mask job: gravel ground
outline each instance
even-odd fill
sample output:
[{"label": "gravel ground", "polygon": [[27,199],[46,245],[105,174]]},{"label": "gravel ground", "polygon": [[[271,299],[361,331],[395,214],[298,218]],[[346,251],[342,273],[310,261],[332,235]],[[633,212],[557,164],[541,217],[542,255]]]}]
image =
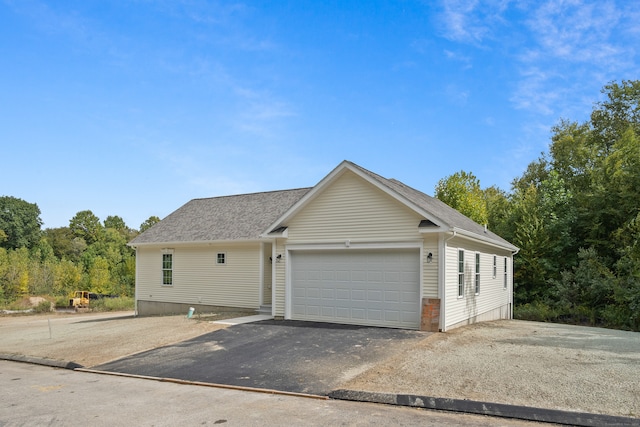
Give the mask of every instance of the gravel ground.
[{"label": "gravel ground", "polygon": [[544,323],[517,321],[499,321],[482,323],[457,329],[445,334],[435,334],[345,384],[343,388],[354,390],[412,394],[474,400],[537,407],[636,417],[640,418],[640,333]]},{"label": "gravel ground", "polygon": [[210,323],[209,321],[244,316],[247,312],[230,312],[217,315],[197,315],[190,319],[183,315],[156,317],[134,317],[132,312],[119,312],[117,313],[53,313],[45,315],[24,315],[0,316],[0,354],[14,354],[47,358],[55,360],[75,362],[86,367],[98,365],[129,355],[189,339],[227,326]]},{"label": "gravel ground", "polygon": [[[497,321],[477,324],[430,336],[416,343],[406,344],[391,357],[347,381],[338,388],[387,393],[401,393],[482,401],[615,415],[640,417],[640,333],[522,321]],[[225,327],[208,321],[243,316],[248,313],[225,313],[219,316],[196,316],[192,319],[178,316],[133,318],[132,313],[82,314],[77,313],[24,316],[0,316],[0,354],[16,354],[76,362],[88,368],[132,354],[185,340]]]}]

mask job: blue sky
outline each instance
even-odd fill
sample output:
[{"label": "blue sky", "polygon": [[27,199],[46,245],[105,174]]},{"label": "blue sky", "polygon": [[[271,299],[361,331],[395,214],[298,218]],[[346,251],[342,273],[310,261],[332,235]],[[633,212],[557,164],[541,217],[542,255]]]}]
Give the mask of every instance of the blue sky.
[{"label": "blue sky", "polygon": [[509,191],[511,181],[548,147],[551,127],[562,118],[585,121],[607,82],[640,78],[640,3],[635,1],[579,0],[531,1],[288,1],[284,2],[168,1],[74,1],[0,0],[0,194],[21,198],[40,207],[45,228],[65,226],[78,211],[89,209],[103,220],[109,215],[120,215],[134,229],[152,214],[162,218],[193,198],[313,186],[344,159],[432,194],[438,180],[461,170],[475,173],[484,188],[494,184]]}]

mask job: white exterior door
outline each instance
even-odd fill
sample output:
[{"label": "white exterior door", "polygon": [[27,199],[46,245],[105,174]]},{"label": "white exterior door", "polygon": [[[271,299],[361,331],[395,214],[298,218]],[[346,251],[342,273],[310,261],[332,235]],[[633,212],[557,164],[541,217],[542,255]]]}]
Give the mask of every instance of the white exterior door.
[{"label": "white exterior door", "polygon": [[419,250],[363,250],[291,251],[291,319],[301,320],[413,329],[420,329],[420,297]]}]

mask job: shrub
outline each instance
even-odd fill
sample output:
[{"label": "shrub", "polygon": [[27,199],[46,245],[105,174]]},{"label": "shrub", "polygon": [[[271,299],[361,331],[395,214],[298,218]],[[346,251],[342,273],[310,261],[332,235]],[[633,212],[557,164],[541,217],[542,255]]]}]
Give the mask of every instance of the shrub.
[{"label": "shrub", "polygon": [[557,320],[560,314],[557,310],[554,309],[547,304],[537,301],[514,307],[514,319],[524,320],[546,322],[552,322]]},{"label": "shrub", "polygon": [[126,311],[133,310],[135,305],[134,303],[134,299],[130,297],[120,297],[112,298],[106,297],[108,298],[102,298],[95,300],[91,300],[90,307],[92,311]]},{"label": "shrub", "polygon": [[33,307],[33,312],[36,313],[46,313],[52,311],[51,302],[47,300],[45,300],[40,302],[37,306]]}]

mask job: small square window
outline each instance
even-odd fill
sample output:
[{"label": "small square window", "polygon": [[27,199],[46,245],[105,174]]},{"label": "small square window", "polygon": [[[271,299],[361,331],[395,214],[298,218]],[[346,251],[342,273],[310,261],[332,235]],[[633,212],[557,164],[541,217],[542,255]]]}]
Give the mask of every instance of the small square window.
[{"label": "small square window", "polygon": [[219,265],[226,264],[226,254],[224,253],[219,253],[217,254],[216,263]]}]

